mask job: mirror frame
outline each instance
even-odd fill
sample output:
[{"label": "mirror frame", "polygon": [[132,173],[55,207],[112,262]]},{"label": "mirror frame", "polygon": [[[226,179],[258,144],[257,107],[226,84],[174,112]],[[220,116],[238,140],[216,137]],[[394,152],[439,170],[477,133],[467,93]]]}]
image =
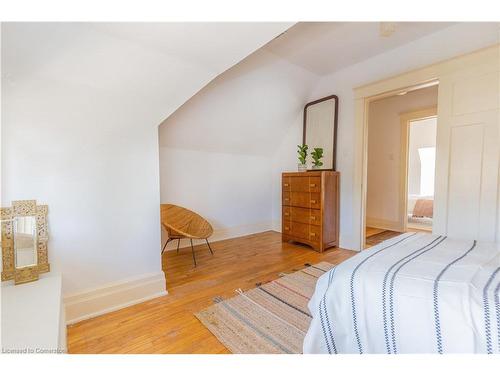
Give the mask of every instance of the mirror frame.
[{"label": "mirror frame", "polygon": [[[40,273],[50,272],[50,266],[48,262],[48,249],[47,245],[48,239],[48,228],[47,223],[48,205],[37,205],[35,200],[20,200],[18,201],[12,201],[12,207],[2,207],[0,211],[1,225],[2,266],[1,280],[5,281],[14,279],[15,284],[19,284],[37,280]],[[16,269],[15,265],[13,221],[15,217],[22,217],[24,216],[35,216],[36,220],[37,242],[36,246],[37,256],[37,264],[33,266],[28,266]]]},{"label": "mirror frame", "polygon": [[336,171],[336,163],[337,141],[338,117],[338,108],[339,100],[337,95],[329,95],[329,96],[321,98],[317,100],[307,103],[304,107],[303,120],[303,140],[302,145],[306,144],[307,115],[307,108],[313,105],[329,100],[333,99],[335,103],[335,107],[333,123],[334,130],[333,141],[333,153],[332,168],[322,169],[314,169],[314,171],[319,171],[323,170],[332,171]]}]

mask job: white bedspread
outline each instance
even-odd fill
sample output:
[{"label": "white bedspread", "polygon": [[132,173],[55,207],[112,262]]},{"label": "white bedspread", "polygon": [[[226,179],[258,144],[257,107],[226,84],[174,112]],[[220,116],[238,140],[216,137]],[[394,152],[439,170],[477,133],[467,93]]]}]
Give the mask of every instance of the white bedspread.
[{"label": "white bedspread", "polygon": [[313,319],[304,342],[303,353],[500,353],[500,248],[497,244],[458,240],[422,233],[406,233],[362,252],[337,266],[320,277],[309,306]]}]

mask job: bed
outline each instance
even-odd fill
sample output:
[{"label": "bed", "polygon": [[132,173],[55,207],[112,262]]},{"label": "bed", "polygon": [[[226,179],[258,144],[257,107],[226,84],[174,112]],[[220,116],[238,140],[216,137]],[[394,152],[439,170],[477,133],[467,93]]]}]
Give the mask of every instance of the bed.
[{"label": "bed", "polygon": [[500,353],[500,248],[497,244],[472,241],[456,240],[436,235],[421,233],[406,233],[375,246],[340,264],[319,278],[312,298],[309,303],[309,309],[313,318],[303,344],[304,353],[389,353]]}]

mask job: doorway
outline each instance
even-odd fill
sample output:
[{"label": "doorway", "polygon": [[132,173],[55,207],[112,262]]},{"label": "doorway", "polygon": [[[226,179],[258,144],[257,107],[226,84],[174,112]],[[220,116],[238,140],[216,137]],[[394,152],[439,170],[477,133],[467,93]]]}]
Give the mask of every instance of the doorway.
[{"label": "doorway", "polygon": [[406,166],[403,177],[405,180],[405,192],[406,202],[404,202],[406,210],[404,217],[405,219],[405,225],[404,230],[417,231],[425,231],[432,232],[433,218],[435,177],[436,145],[437,119],[436,107],[425,110],[407,114],[402,117],[402,130],[404,146],[403,152],[403,156]]},{"label": "doorway", "polygon": [[364,248],[370,247],[407,231],[432,230],[432,207],[434,191],[434,176],[438,87],[437,84],[403,90],[370,102],[368,108],[367,137],[367,164],[365,218],[365,237]]}]

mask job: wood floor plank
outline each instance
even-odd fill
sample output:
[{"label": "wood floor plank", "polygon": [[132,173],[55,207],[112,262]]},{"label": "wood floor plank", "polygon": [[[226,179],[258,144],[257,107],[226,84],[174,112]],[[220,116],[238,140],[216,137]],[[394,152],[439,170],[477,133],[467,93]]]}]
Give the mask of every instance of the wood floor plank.
[{"label": "wood floor plank", "polygon": [[227,298],[234,296],[236,288],[249,289],[255,287],[256,283],[269,281],[278,278],[280,273],[293,271],[304,267],[305,263],[317,263],[324,260],[336,265],[357,253],[341,249],[330,249],[323,253],[318,253],[303,245],[281,242],[281,234],[271,231],[212,243],[213,257],[205,245],[195,246],[198,266],[194,269],[190,249],[182,249],[178,255],[175,251],[164,252],[162,264],[166,277],[168,295],[151,300],[94,318],[68,326],[68,352],[76,353],[228,353],[227,349],[195,318],[195,313],[211,305],[214,297],[219,296]]}]

